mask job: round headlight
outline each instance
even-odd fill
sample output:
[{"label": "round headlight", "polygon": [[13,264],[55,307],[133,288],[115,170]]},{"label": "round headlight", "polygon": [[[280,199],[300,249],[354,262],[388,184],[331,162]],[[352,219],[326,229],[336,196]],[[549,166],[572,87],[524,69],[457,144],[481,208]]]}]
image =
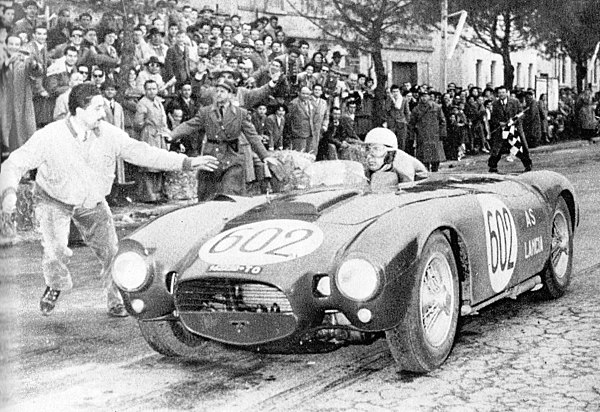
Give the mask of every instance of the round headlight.
[{"label": "round headlight", "polygon": [[359,301],[365,301],[374,295],[379,285],[379,279],[378,270],[367,260],[355,258],[357,259],[350,259],[342,263],[338,271],[336,278],[336,283],[338,288],[342,294],[351,299]]},{"label": "round headlight", "polygon": [[137,253],[129,251],[118,255],[113,262],[113,279],[119,288],[127,292],[131,292],[140,289],[148,281],[149,273],[144,257]]}]

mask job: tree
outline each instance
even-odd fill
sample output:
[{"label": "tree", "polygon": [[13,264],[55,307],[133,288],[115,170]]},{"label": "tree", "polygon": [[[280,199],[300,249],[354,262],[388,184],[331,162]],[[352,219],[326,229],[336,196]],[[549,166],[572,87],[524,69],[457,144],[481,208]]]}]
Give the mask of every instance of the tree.
[{"label": "tree", "polygon": [[[486,1],[460,0],[455,0],[450,2],[453,10],[464,10],[468,12],[467,24],[472,30],[472,35],[467,34],[463,39],[493,53],[501,55],[504,67],[504,84],[508,89],[512,88],[514,81],[514,68],[511,58],[511,53],[530,47],[537,41],[531,28],[539,25],[539,12],[540,1],[534,0],[523,1],[519,0],[490,0]],[[558,4],[562,0],[556,0]],[[571,4],[569,1],[564,4]]]},{"label": "tree", "polygon": [[588,69],[588,62],[592,56],[596,46],[600,39],[600,11],[597,0],[579,0],[567,2],[560,0],[545,0],[544,6],[541,10],[541,16],[544,24],[538,28],[540,32],[539,36],[545,40],[547,53],[552,54],[563,51],[576,63],[576,83],[579,91],[585,90],[585,85]]},{"label": "tree", "polygon": [[[384,120],[384,103],[386,95],[386,87],[387,77],[381,52],[386,48],[392,46],[398,41],[409,42],[414,41],[419,37],[414,28],[425,25],[430,21],[422,16],[435,16],[436,20],[440,14],[439,1],[399,0],[333,0],[325,2],[321,0],[303,0],[304,7],[301,11],[291,0],[287,0],[288,4],[301,16],[308,20],[320,29],[326,36],[348,48],[361,51],[372,56],[376,77],[375,99],[374,103],[375,125],[381,125]],[[422,18],[417,21],[418,15]]]}]

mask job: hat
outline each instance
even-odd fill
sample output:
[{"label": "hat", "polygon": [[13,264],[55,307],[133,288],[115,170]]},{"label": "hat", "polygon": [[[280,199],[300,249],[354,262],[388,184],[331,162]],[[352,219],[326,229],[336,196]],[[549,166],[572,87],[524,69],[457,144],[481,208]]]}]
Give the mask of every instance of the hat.
[{"label": "hat", "polygon": [[455,83],[449,83],[447,87],[447,89],[456,89],[456,87]]},{"label": "hat", "polygon": [[236,91],[236,87],[233,81],[225,79],[220,79],[215,86],[216,87],[220,87],[226,89],[227,91],[231,93],[235,93]]},{"label": "hat", "polygon": [[213,13],[214,13],[214,10],[209,6],[207,5],[203,7],[200,13],[202,13],[206,11]]},{"label": "hat", "polygon": [[153,27],[148,30],[147,37],[151,37],[154,35],[158,34],[163,37],[165,36],[165,32],[159,31],[159,29],[155,27]]},{"label": "hat", "polygon": [[148,61],[144,64],[149,65],[152,63],[156,63],[162,66],[164,65],[158,58],[157,56],[152,56],[147,60]]},{"label": "hat", "polygon": [[341,58],[342,57],[342,53],[341,55],[340,51],[334,51],[332,55],[332,58],[336,58],[337,57]]}]

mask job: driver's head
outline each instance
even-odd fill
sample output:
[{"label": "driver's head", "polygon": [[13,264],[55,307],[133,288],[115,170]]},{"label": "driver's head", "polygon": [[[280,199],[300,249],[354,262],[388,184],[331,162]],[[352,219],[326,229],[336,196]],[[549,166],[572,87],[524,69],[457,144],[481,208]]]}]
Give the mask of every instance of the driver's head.
[{"label": "driver's head", "polygon": [[386,164],[390,164],[393,162],[398,146],[396,135],[391,130],[381,127],[377,127],[368,132],[365,138],[365,142],[367,145],[367,167],[372,172],[379,170]]}]

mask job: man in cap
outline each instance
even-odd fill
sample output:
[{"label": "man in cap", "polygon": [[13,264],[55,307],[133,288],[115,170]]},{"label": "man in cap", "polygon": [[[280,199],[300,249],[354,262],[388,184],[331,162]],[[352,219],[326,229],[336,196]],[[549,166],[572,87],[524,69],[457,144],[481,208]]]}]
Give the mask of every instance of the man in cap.
[{"label": "man in cap", "polygon": [[419,95],[419,101],[416,107],[412,110],[409,122],[409,127],[414,133],[416,141],[416,155],[419,160],[428,166],[429,170],[437,173],[440,162],[446,161],[442,140],[446,138],[447,133],[446,126],[446,120],[440,105],[433,101],[427,88],[421,88]]},{"label": "man in cap", "polygon": [[236,87],[231,80],[220,79],[215,87],[215,100],[212,105],[203,107],[198,111],[195,117],[180,125],[172,131],[172,140],[176,141],[190,135],[204,136],[201,148],[202,155],[211,155],[217,158],[220,164],[219,168],[215,172],[198,171],[198,201],[208,200],[220,193],[242,195],[246,193],[245,157],[240,147],[245,137],[253,150],[261,160],[270,166],[277,168],[279,164],[274,158],[269,155],[254,127],[249,119],[247,110],[232,104],[232,100],[236,92]]}]

